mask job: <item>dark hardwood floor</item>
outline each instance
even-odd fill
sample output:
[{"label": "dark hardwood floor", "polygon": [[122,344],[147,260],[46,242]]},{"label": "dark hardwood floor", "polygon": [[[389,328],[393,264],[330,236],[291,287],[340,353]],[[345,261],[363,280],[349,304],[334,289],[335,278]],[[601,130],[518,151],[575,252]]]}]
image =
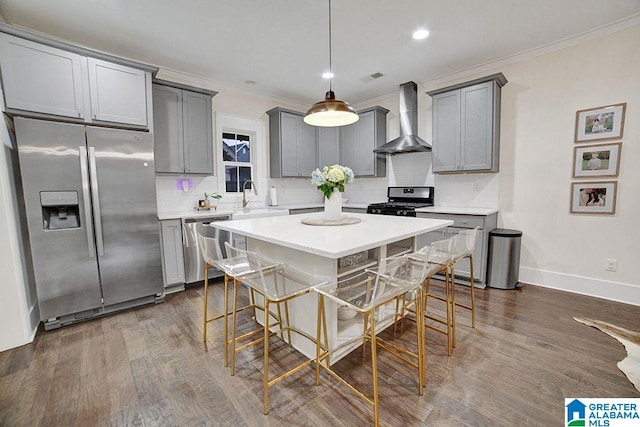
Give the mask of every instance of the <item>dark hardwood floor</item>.
[{"label": "dark hardwood floor", "polygon": [[[39,331],[33,344],[0,353],[0,426],[180,425],[264,426],[360,426],[372,423],[372,408],[323,371],[321,385],[315,387],[313,367],[277,383],[270,391],[270,414],[262,415],[262,376],[261,345],[239,353],[235,378],[223,365],[221,340],[222,322],[211,323],[207,347],[201,342],[202,286],[167,296],[165,303],[133,310],[49,332]],[[398,426],[550,426],[564,423],[564,397],[640,397],[640,395],[615,364],[626,355],[622,345],[604,333],[574,321],[573,316],[584,316],[640,331],[640,307],[525,285],[522,289],[509,291],[492,289],[477,290],[477,329],[470,329],[469,312],[459,310],[457,346],[452,357],[447,357],[445,336],[427,331],[427,358],[428,382],[423,396],[418,396],[415,371],[384,352],[379,350],[380,416],[381,425]],[[357,350],[338,363],[338,369],[351,379],[371,389],[370,363]],[[272,373],[303,358],[276,338],[271,338]],[[405,323],[400,334],[384,331],[385,337],[415,342],[413,324]],[[212,307],[221,305],[222,285],[215,283]],[[253,323],[247,312],[242,319],[244,328]],[[469,295],[464,286],[458,297]]]}]

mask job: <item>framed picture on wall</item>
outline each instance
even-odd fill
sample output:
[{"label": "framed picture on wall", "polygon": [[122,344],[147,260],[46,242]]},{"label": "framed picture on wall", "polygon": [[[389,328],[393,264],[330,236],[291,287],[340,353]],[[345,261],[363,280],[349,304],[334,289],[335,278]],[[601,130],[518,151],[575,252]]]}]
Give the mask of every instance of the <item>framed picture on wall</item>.
[{"label": "framed picture on wall", "polygon": [[617,183],[616,181],[600,181],[598,182],[575,182],[571,184],[571,202],[570,213],[601,214],[615,214]]},{"label": "framed picture on wall", "polygon": [[574,158],[573,177],[576,178],[599,176],[597,177],[618,177],[619,171],[621,145],[620,141],[615,143],[594,145],[576,146],[574,149]]},{"label": "framed picture on wall", "polygon": [[626,103],[611,105],[577,111],[576,116],[575,143],[599,140],[606,140],[622,138],[623,134]]}]

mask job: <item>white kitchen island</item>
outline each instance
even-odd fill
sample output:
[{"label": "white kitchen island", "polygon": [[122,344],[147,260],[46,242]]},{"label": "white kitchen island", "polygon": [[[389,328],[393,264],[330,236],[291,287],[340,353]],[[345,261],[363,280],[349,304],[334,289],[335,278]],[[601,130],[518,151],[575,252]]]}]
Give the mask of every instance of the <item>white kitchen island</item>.
[{"label": "white kitchen island", "polygon": [[[211,223],[213,227],[246,236],[247,249],[256,252],[269,259],[283,263],[328,281],[336,281],[341,278],[377,266],[379,260],[415,250],[416,236],[452,225],[454,221],[405,217],[349,213],[348,216],[360,219],[360,223],[340,226],[315,226],[302,224],[302,218],[322,217],[323,213],[227,221]],[[330,363],[335,362],[361,344],[363,321],[360,315],[350,320],[341,321],[337,319],[337,306],[327,301],[327,316],[329,347],[333,352]],[[317,294],[311,293],[295,299],[289,303],[290,321],[293,326],[315,336],[317,313]],[[301,336],[292,336],[292,345],[308,357],[315,358],[315,347]],[[386,326],[383,321],[379,330],[383,330]]]}]

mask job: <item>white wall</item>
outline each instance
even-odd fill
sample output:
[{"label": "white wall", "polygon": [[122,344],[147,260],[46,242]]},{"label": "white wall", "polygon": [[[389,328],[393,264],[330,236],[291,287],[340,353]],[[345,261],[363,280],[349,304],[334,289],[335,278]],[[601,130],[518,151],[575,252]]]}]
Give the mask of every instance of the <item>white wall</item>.
[{"label": "white wall", "polygon": [[[39,314],[37,308],[34,284],[28,282],[26,263],[23,256],[23,249],[17,202],[16,187],[13,173],[11,143],[5,122],[4,117],[0,117],[0,234],[1,238],[0,244],[0,321],[0,351],[19,346],[32,341],[39,321]],[[0,90],[0,100],[2,95]]]},{"label": "white wall", "polygon": [[[635,166],[635,160],[640,157],[640,28],[635,28],[523,62],[504,67],[502,71],[510,81],[503,91],[502,138],[500,183],[500,221],[505,227],[521,229],[524,233],[521,266],[522,278],[531,282],[640,304],[640,265],[638,261],[640,238],[637,221],[640,204],[640,169]],[[616,215],[569,214],[576,110],[627,102],[626,119],[622,144]],[[605,272],[605,258],[619,259],[617,272]]]},{"label": "white wall", "polygon": [[[639,254],[640,234],[637,227],[637,213],[640,208],[640,169],[634,167],[633,160],[640,157],[640,83],[640,26],[546,54],[494,68],[482,67],[484,72],[424,87],[429,90],[500,72],[504,73],[509,82],[502,90],[500,174],[436,176],[436,194],[447,195],[458,186],[466,192],[472,188],[486,193],[482,200],[492,206],[494,195],[499,191],[499,226],[523,230],[520,277],[521,281],[640,305],[640,265],[637,260]],[[569,213],[571,182],[586,181],[572,178],[576,110],[627,102],[618,187],[616,215],[589,215]],[[608,257],[618,260],[618,272],[605,272],[605,261]]]}]

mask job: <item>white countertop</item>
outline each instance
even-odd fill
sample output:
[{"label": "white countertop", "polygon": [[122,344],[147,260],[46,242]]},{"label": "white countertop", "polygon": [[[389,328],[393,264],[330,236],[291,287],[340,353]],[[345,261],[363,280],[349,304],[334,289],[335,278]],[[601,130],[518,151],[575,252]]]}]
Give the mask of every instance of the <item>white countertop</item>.
[{"label": "white countertop", "polygon": [[[486,216],[497,213],[498,209],[489,208],[459,207],[436,206],[432,207],[417,208],[415,212],[445,214],[476,215]],[[231,216],[235,211],[224,207],[220,207],[216,210],[202,211],[194,211],[192,210],[186,211],[166,212],[158,215],[159,220],[208,217]],[[287,210],[318,208],[322,208],[325,206],[321,201],[316,203],[285,204],[277,206],[267,206],[264,208],[275,209],[289,209]],[[345,203],[342,207],[346,208],[367,209],[368,203]]]},{"label": "white countertop", "polygon": [[432,206],[434,207],[430,207],[416,208],[416,212],[428,213],[449,214],[474,215],[479,215],[484,216],[493,214],[498,212],[498,209],[488,208],[462,207],[460,207]]},{"label": "white countertop", "polygon": [[[222,208],[208,210],[196,211],[192,210],[184,211],[166,212],[158,215],[158,220],[179,219],[213,217],[231,216],[235,213],[243,212],[242,208],[231,210],[231,209],[222,207]],[[252,210],[273,209],[286,210],[286,207],[278,206],[267,206],[265,207],[253,207],[249,209]]]},{"label": "white countertop", "polygon": [[[273,208],[285,208],[290,210],[301,209],[320,208],[324,208],[324,202],[316,202],[312,203],[287,204],[280,205]],[[368,207],[368,203],[354,203],[348,202],[343,204],[343,208],[350,208],[365,209]]]},{"label": "white countertop", "polygon": [[314,226],[302,224],[301,219],[307,217],[323,217],[323,212],[297,215],[226,221],[211,223],[211,226],[256,239],[325,257],[335,259],[365,250],[374,248],[452,225],[454,221],[417,218],[349,213],[348,216],[360,218],[361,222],[357,224],[340,226]]}]

